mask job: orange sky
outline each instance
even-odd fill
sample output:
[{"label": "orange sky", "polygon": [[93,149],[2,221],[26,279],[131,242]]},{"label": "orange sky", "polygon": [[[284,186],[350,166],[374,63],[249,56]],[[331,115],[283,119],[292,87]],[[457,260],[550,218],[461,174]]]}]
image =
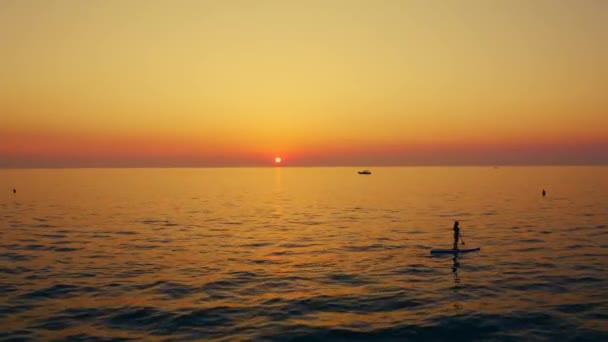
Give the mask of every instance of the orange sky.
[{"label": "orange sky", "polygon": [[604,1],[482,1],[144,1],[91,1],[1,1],[0,11],[0,167],[123,166],[238,166],[271,165],[275,156],[282,155],[285,165],[327,165],[608,164],[608,2]]}]

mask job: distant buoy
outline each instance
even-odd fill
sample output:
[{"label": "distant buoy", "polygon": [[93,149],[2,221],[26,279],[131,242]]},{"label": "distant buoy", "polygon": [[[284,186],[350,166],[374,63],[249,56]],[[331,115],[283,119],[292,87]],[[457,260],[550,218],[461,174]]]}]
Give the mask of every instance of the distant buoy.
[{"label": "distant buoy", "polygon": [[13,189],[13,193],[16,194],[16,189]]}]

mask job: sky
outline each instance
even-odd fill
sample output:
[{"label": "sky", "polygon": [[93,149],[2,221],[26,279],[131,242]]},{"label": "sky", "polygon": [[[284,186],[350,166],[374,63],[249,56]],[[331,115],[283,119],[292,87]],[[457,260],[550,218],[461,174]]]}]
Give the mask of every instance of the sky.
[{"label": "sky", "polygon": [[555,165],[608,164],[608,0],[516,0],[324,1],[203,1],[105,0],[73,1],[0,0],[0,167],[271,166],[279,155],[284,166],[362,165]]}]

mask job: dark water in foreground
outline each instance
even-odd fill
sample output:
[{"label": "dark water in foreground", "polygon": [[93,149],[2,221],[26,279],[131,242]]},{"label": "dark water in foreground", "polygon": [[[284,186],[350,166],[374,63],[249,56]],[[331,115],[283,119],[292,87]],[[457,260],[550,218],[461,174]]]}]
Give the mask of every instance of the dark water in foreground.
[{"label": "dark water in foreground", "polygon": [[[608,168],[374,168],[371,176],[359,176],[353,168],[0,170],[0,340],[46,340],[70,338],[74,340],[134,339],[279,340],[453,340],[608,340]],[[467,248],[481,246],[481,252],[464,255],[455,260],[450,256],[430,257],[430,248],[449,248],[452,222],[460,219]],[[545,199],[540,196],[543,187],[549,192]]]}]

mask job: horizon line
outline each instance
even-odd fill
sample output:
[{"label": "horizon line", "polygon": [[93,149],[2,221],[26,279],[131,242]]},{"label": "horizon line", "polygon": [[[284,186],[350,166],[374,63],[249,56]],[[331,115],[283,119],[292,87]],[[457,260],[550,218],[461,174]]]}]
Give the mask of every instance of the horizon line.
[{"label": "horizon line", "polygon": [[228,168],[322,168],[394,168],[417,167],[480,167],[489,168],[512,167],[608,167],[608,163],[599,163],[595,164],[438,164],[384,165],[220,165],[190,166],[186,165],[176,166],[163,166],[159,165],[141,166],[47,166],[0,166],[0,170],[57,169],[203,169],[207,168],[211,169]]}]

